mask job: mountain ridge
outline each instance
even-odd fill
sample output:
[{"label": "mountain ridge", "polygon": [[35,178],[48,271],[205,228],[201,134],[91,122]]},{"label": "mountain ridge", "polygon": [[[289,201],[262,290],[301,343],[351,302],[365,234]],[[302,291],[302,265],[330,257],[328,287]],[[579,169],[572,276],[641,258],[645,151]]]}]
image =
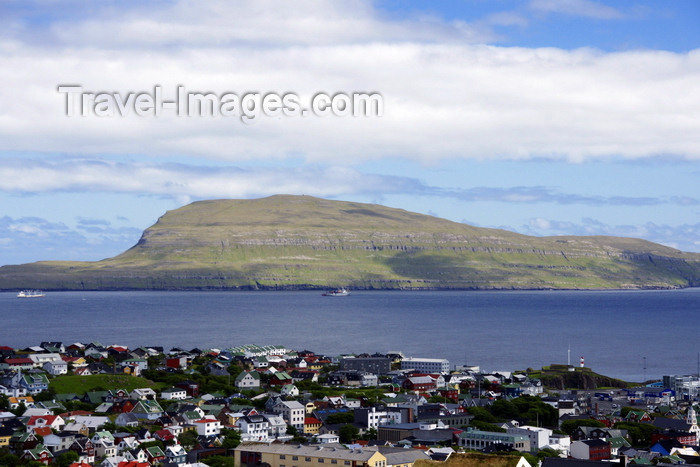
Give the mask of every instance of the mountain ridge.
[{"label": "mountain ridge", "polygon": [[323,289],[341,286],[358,289],[627,289],[692,287],[700,285],[700,254],[684,252],[644,240],[619,237],[532,237],[500,229],[482,228],[386,206],[293,195],[275,195],[270,197],[247,200],[212,200],[198,201],[165,213],[155,224],[145,230],[135,245],[117,256],[94,262],[42,262],[0,267],[0,289],[40,288],[46,290],[190,289]]}]

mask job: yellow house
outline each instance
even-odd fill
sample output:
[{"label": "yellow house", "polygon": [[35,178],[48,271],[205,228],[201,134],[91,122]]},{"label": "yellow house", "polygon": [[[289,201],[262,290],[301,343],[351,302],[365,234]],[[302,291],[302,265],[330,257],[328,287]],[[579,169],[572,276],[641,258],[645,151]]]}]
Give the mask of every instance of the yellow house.
[{"label": "yellow house", "polygon": [[5,429],[5,428],[1,429],[0,430],[0,448],[4,447],[9,446],[10,440],[11,439],[14,432],[14,431],[9,428]]},{"label": "yellow house", "polygon": [[304,424],[304,429],[303,431],[305,435],[315,435],[319,434],[320,429],[323,423],[322,421],[317,419],[314,417],[308,416],[310,417],[305,417]]},{"label": "yellow house", "polygon": [[302,445],[249,443],[241,443],[235,450],[235,465],[240,467],[255,466],[266,464],[272,467],[387,467],[387,458],[377,450],[373,450],[365,448],[359,449],[349,449],[339,444],[325,444],[308,446]]}]

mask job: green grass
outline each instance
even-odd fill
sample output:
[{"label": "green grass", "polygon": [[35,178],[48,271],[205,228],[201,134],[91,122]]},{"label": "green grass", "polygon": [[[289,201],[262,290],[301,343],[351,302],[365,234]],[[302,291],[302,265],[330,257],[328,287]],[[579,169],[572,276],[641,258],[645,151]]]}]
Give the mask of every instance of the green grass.
[{"label": "green grass", "polygon": [[148,387],[156,390],[161,389],[163,385],[151,381],[143,378],[126,375],[111,375],[101,374],[88,376],[66,375],[58,376],[50,381],[50,387],[55,390],[57,394],[63,394],[68,393],[81,395],[87,392],[97,390],[95,389],[105,390],[124,389],[128,391],[135,389]]}]

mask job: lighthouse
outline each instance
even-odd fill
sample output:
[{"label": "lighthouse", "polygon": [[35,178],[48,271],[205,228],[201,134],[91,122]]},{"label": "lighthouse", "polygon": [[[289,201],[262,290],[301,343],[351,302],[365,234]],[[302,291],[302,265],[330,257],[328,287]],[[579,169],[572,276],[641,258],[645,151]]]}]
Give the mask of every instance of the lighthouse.
[{"label": "lighthouse", "polygon": [[584,368],[584,358],[582,355],[580,358],[580,368]]}]

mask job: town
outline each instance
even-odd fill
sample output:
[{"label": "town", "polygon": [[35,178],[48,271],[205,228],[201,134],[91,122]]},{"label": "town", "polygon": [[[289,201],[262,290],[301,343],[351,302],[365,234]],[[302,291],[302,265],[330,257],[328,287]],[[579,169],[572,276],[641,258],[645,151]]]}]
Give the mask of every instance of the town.
[{"label": "town", "polygon": [[700,375],[668,375],[640,386],[625,384],[603,387],[569,387],[567,375],[585,375],[590,386],[591,372],[583,366],[555,365],[540,370],[484,372],[477,366],[452,367],[446,359],[403,356],[401,352],[328,356],[277,345],[247,345],[220,350],[141,347],[132,349],[116,345],[46,342],[23,349],[0,347],[0,466],[33,465],[122,467],[165,466],[219,466],[322,467],[326,464],[356,467],[411,467],[426,462],[450,463],[468,459],[483,465],[496,456],[509,459],[509,467],[586,467],[613,462],[644,465],[700,464],[700,430],[698,426]]}]

